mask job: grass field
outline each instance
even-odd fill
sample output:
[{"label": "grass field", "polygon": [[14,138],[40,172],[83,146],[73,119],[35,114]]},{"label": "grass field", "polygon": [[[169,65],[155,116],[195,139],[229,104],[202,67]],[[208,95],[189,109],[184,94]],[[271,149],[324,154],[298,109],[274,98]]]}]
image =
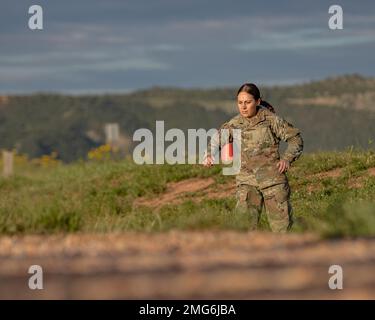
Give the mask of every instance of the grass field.
[{"label": "grass field", "polygon": [[[17,234],[90,233],[102,233],[132,231],[160,232],[173,229],[188,230],[222,230],[227,229],[248,230],[248,216],[233,216],[233,209],[235,205],[234,190],[234,178],[221,175],[221,165],[208,169],[198,165],[136,165],[129,159],[119,161],[110,160],[100,161],[82,161],[70,164],[53,163],[45,166],[27,161],[16,164],[14,176],[0,179],[0,234],[6,235]],[[330,237],[375,235],[375,151],[364,151],[348,150],[344,152],[307,154],[294,164],[288,175],[290,180],[295,221],[292,232],[300,233],[306,231]],[[190,181],[193,177],[195,182],[213,181],[207,186],[176,194],[172,200],[159,203],[157,208],[151,204],[154,199],[160,199],[172,189],[177,182]],[[261,230],[269,230],[264,213],[261,222]],[[215,196],[217,190],[221,190],[221,196]]]}]

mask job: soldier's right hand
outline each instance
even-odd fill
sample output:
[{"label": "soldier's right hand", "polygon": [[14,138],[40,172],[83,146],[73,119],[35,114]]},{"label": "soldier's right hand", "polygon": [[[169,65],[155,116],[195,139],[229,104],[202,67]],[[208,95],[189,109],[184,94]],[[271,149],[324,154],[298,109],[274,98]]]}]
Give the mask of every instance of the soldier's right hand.
[{"label": "soldier's right hand", "polygon": [[205,159],[204,159],[202,164],[206,167],[210,167],[212,166],[214,162],[214,158],[211,156],[206,156]]}]

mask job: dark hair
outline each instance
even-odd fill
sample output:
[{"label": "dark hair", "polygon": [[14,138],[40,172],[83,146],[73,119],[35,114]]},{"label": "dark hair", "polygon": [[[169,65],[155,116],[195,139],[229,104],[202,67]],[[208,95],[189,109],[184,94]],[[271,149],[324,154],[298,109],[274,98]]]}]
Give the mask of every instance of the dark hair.
[{"label": "dark hair", "polygon": [[275,109],[274,108],[271,104],[264,100],[261,100],[260,105],[266,108],[270,111],[274,113],[275,113]]},{"label": "dark hair", "polygon": [[245,83],[238,89],[237,96],[238,96],[240,92],[245,92],[253,96],[255,100],[261,99],[260,98],[260,92],[258,88],[255,84],[251,83]]}]

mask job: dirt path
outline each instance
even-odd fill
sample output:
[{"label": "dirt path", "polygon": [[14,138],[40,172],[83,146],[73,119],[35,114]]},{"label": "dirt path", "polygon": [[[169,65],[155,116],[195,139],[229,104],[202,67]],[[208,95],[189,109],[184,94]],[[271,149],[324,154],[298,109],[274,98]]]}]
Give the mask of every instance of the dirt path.
[{"label": "dirt path", "polygon": [[215,182],[213,178],[193,178],[167,184],[167,190],[160,196],[152,198],[140,198],[133,202],[134,207],[141,206],[147,206],[156,209],[168,204],[178,204],[188,199],[193,195],[193,200],[198,202],[204,199],[219,198],[224,198],[231,194],[234,194],[235,188],[234,182],[225,184],[218,186],[214,186]]},{"label": "dirt path", "polygon": [[[127,299],[150,298],[175,298],[252,299],[265,298],[306,299],[310,298],[339,299],[375,298],[375,239],[323,241],[312,235],[256,233],[214,232],[175,232],[159,234],[84,235],[50,236],[0,237],[0,298],[73,299],[123,298]],[[44,290],[34,291],[28,289],[28,267],[33,264],[42,266],[44,274]],[[333,264],[342,266],[344,274],[344,290],[329,290],[328,285],[328,268]]]}]

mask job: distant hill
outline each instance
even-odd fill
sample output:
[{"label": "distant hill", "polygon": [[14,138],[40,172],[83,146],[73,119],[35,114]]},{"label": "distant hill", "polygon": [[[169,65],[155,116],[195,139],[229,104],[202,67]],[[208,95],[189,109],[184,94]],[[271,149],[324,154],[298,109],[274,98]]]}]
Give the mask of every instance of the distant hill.
[{"label": "distant hill", "polygon": [[[356,74],[344,76],[332,77],[322,80],[296,85],[272,86],[260,86],[263,98],[270,101],[273,105],[288,106],[303,106],[307,105],[326,106],[331,106],[361,110],[375,111],[375,78],[367,78]],[[131,97],[137,99],[141,98],[152,106],[157,108],[172,104],[175,101],[194,101],[210,110],[218,108],[230,113],[236,112],[234,101],[237,88],[194,89],[190,90],[178,88],[163,88],[156,87],[146,90],[141,90],[129,95]]]},{"label": "distant hill", "polygon": [[[155,120],[165,120],[167,128],[175,127],[183,129],[192,128],[209,128],[216,127],[236,113],[235,88],[194,89],[162,88],[157,87],[126,94],[114,94],[91,96],[72,96],[52,94],[42,94],[7,96],[0,96],[0,148],[15,148],[21,153],[27,153],[31,158],[56,151],[62,160],[69,161],[85,157],[90,149],[104,143],[104,132],[103,127],[106,122],[116,122],[120,124],[123,144],[128,151],[132,149],[131,136],[137,128],[154,128]],[[356,146],[367,147],[370,140],[375,139],[375,79],[363,77],[359,75],[349,75],[321,80],[299,85],[260,87],[264,98],[276,107],[277,112],[303,131],[306,151],[327,150],[339,150],[352,145]]]}]

